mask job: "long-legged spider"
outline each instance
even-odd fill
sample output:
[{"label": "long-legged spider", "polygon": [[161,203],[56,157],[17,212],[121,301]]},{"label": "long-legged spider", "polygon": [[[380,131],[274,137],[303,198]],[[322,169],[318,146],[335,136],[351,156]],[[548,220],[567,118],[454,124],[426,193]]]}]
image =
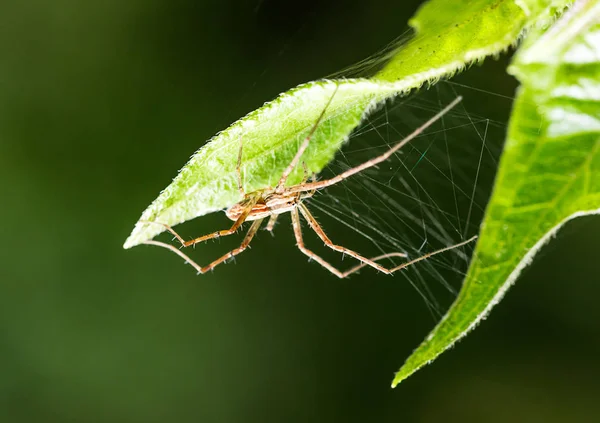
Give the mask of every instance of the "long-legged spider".
[{"label": "long-legged spider", "polygon": [[[287,187],[285,185],[288,177],[300,161],[335,94],[335,91],[309,133],[300,146],[294,157],[283,173],[276,187],[263,189],[246,194],[242,185],[241,167],[242,155],[242,142],[240,146],[236,169],[238,180],[238,188],[244,199],[228,208],[225,213],[234,223],[229,229],[217,231],[191,240],[186,241],[168,225],[157,222],[148,222],[162,225],[181,243],[182,247],[188,247],[207,240],[233,234],[247,221],[254,221],[239,247],[232,250],[204,267],[200,266],[175,246],[158,241],[150,240],[143,242],[146,244],[160,246],[171,250],[180,256],[197,270],[199,274],[205,273],[220,264],[244,251],[248,246],[266,217],[270,217],[266,229],[271,232],[279,215],[290,211],[297,246],[302,252],[338,277],[343,278],[366,266],[370,266],[386,274],[390,274],[440,253],[460,247],[474,240],[476,236],[462,242],[431,252],[392,268],[387,268],[376,262],[385,258],[398,257],[407,258],[406,254],[398,252],[385,254],[369,259],[354,251],[334,243],[329,238],[303,202],[317,191],[340,182],[349,177],[386,160],[445,114],[460,101],[461,97],[457,98],[442,110],[384,153],[338,175],[326,180],[308,182],[308,173],[305,167],[305,177],[301,183]],[[345,271],[341,271],[307,248],[304,243],[301,229],[299,212],[319,238],[331,249],[357,259],[360,263]]]}]

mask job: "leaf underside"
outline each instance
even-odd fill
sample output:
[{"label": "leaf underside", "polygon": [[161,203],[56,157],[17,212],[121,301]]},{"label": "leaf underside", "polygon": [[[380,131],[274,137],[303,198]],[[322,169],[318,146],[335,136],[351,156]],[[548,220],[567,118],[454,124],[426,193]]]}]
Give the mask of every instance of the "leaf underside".
[{"label": "leaf underside", "polygon": [[[174,180],[142,214],[140,221],[156,222],[173,226],[202,215],[230,207],[242,199],[237,187],[236,164],[240,143],[243,143],[242,174],[246,193],[274,186],[330,98],[337,84],[339,88],[302,159],[312,173],[318,173],[329,163],[353,130],[370,111],[388,98],[403,94],[426,83],[457,72],[471,62],[503,51],[516,41],[528,22],[527,14],[512,0],[432,1],[425,4],[410,23],[416,30],[415,37],[396,51],[387,65],[371,79],[345,79],[307,83],[287,92],[236,122],[216,136],[193,155]],[[164,231],[164,226],[139,221],[123,247],[130,248],[152,238]],[[288,185],[300,182],[302,173],[299,165],[288,181]]]},{"label": "leaf underside", "polygon": [[484,319],[544,243],[567,221],[577,216],[600,213],[600,1],[579,1],[547,32],[535,30],[514,58],[510,70],[521,82],[511,119],[505,148],[500,164],[493,194],[487,209],[472,263],[458,298],[443,319],[400,369],[393,382],[394,386],[434,359]]}]

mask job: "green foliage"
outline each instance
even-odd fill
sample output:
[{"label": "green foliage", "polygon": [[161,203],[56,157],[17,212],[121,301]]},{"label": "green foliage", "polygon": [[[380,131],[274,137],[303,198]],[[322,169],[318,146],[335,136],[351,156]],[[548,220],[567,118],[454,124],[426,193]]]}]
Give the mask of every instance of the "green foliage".
[{"label": "green foliage", "polygon": [[[410,22],[416,33],[413,39],[393,54],[388,63],[373,78],[310,82],[293,89],[236,122],[215,137],[195,154],[175,179],[144,212],[140,220],[174,225],[233,205],[242,198],[237,188],[236,166],[239,147],[243,143],[242,174],[246,193],[274,186],[329,100],[336,93],[302,159],[312,173],[319,173],[340,148],[351,132],[370,111],[385,100],[454,73],[470,63],[501,52],[517,42],[527,29],[530,33],[509,69],[522,83],[514,108],[508,136],[493,195],[488,208],[473,261],[462,290],[450,311],[399,371],[393,381],[394,386],[444,351],[476,325],[498,301],[539,248],[565,222],[575,216],[596,212],[600,206],[599,107],[600,78],[599,23],[600,10],[597,1],[580,1],[548,31],[556,15],[569,3],[565,0],[502,0],[451,1],[433,0],[426,3]],[[163,231],[162,226],[139,222],[124,245],[129,248],[152,238]],[[303,171],[298,167],[287,182],[298,183]]]},{"label": "green foliage", "polygon": [[506,49],[516,41],[528,22],[528,18],[524,11],[511,0],[492,1],[488,0],[460,0],[456,1],[427,1],[409,22],[416,32],[416,36],[405,46],[399,50],[376,78],[391,81],[408,73],[416,77],[426,75],[430,78],[437,78],[454,73],[472,61],[483,60],[486,56],[496,54]]},{"label": "green foliage", "polygon": [[[311,130],[328,101],[332,100],[303,157],[303,161],[311,172],[318,173],[332,158],[364,115],[372,106],[401,90],[400,84],[375,83],[365,79],[353,79],[338,81],[318,81],[305,84],[280,95],[277,99],[252,112],[218,134],[192,157],[175,179],[145,211],[140,220],[159,222],[173,226],[199,216],[229,207],[243,199],[238,189],[236,168],[240,144],[244,144],[241,171],[245,191],[249,192],[275,186],[284,170],[288,166],[302,141]],[[155,224],[138,223],[123,247],[128,248],[152,238],[163,231],[163,227]],[[299,165],[288,180],[289,185],[300,182],[304,171]]]},{"label": "green foliage", "polygon": [[[175,179],[145,211],[139,220],[154,221],[173,226],[199,216],[229,207],[241,199],[237,186],[235,170],[240,142],[244,144],[243,166],[244,186],[247,192],[273,186],[291,160],[301,141],[308,133],[331,96],[337,83],[339,89],[302,159],[313,173],[319,173],[340,148],[350,133],[378,103],[455,72],[470,62],[504,50],[514,43],[529,21],[525,13],[510,0],[495,1],[479,0],[453,2],[435,1],[426,3],[411,23],[418,33],[408,44],[399,49],[389,63],[372,79],[348,79],[307,83],[280,95],[277,99],[249,114],[218,134],[195,154]],[[129,248],[154,237],[165,230],[161,225],[138,223],[123,247]],[[302,171],[298,168],[288,183],[299,183]]]},{"label": "green foliage", "polygon": [[510,70],[522,83],[514,106],[507,139],[492,198],[488,207],[473,260],[460,294],[449,312],[398,372],[393,382],[394,386],[447,349],[483,319],[501,298],[539,249],[565,222],[577,216],[600,212],[600,42],[600,2],[579,2],[548,31],[541,35],[537,31],[529,37],[513,60]]}]

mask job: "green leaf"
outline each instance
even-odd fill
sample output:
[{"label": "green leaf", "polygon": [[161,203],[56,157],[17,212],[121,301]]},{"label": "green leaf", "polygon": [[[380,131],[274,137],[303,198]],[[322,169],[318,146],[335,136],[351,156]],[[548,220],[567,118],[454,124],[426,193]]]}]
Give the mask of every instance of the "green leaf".
[{"label": "green leaf", "polygon": [[[144,212],[140,220],[161,223],[173,226],[199,216],[226,208],[238,202],[243,198],[238,189],[236,169],[240,144],[243,145],[241,172],[245,192],[251,192],[269,187],[275,187],[285,169],[292,160],[300,144],[304,140],[331,99],[322,122],[318,126],[302,159],[311,173],[318,173],[330,161],[350,133],[360,122],[364,114],[381,101],[402,91],[402,84],[376,83],[363,78],[338,81],[318,81],[305,84],[287,92],[236,122],[216,136],[196,153],[184,167],[175,179]],[[128,248],[150,239],[164,231],[164,227],[154,224],[139,222],[123,247]],[[298,166],[288,179],[288,185],[300,183],[303,175],[302,166]]]},{"label": "green leaf", "polygon": [[[237,189],[235,168],[240,141],[243,142],[242,170],[245,190],[249,192],[273,186],[291,160],[301,141],[308,133],[338,84],[339,89],[302,160],[312,172],[319,173],[340,148],[351,132],[372,109],[387,98],[403,94],[410,90],[455,72],[474,60],[481,60],[487,55],[496,54],[510,46],[541,9],[534,8],[526,13],[511,0],[498,0],[456,1],[439,0],[427,2],[411,22],[417,34],[410,42],[394,53],[389,63],[371,79],[349,79],[308,83],[283,94],[278,98],[244,117],[216,136],[195,154],[174,180],[144,212],[140,220],[163,223],[173,226],[199,216],[229,207],[242,198]],[[123,247],[129,248],[150,239],[164,231],[161,225],[138,222]],[[299,182],[302,171],[298,168],[289,180],[290,184]]]},{"label": "green leaf", "polygon": [[412,41],[398,51],[376,78],[391,81],[409,74],[414,77],[434,80],[445,75],[450,75],[464,68],[466,64],[476,61],[505,50],[516,42],[525,29],[533,25],[545,25],[558,11],[563,10],[570,0],[440,0],[426,2],[409,22],[418,34]]},{"label": "green leaf", "polygon": [[569,220],[582,215],[600,213],[600,1],[579,1],[547,32],[535,30],[514,58],[510,70],[522,83],[514,106],[505,148],[501,161],[493,194],[486,212],[474,258],[459,296],[443,319],[397,373],[392,386],[396,385],[451,346],[479,323],[501,299],[526,265],[530,263],[537,251]]},{"label": "green leaf", "polygon": [[461,0],[457,1],[427,1],[409,22],[418,34],[413,41],[399,50],[387,65],[376,77],[383,80],[392,80],[407,73],[416,76],[428,75],[432,79],[454,73],[473,61],[482,59],[489,55],[496,54],[506,49],[515,42],[528,22],[528,18],[524,11],[512,0]]}]

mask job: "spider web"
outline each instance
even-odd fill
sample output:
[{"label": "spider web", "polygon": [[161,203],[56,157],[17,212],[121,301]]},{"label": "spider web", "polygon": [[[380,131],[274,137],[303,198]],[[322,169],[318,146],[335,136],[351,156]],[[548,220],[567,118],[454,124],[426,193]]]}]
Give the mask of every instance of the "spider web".
[{"label": "spider web", "polygon": [[[406,253],[410,259],[464,241],[477,233],[489,197],[506,130],[506,120],[496,120],[478,113],[478,103],[505,101],[507,112],[510,105],[510,97],[451,82],[442,82],[434,87],[384,105],[358,128],[333,162],[318,177],[323,179],[344,171],[384,152],[459,95],[466,99],[423,134],[381,165],[367,170],[339,184],[317,193],[307,204],[335,242],[356,250],[368,257],[398,251]],[[438,318],[456,296],[476,243],[471,244],[427,259],[399,272],[422,298],[434,318]],[[403,262],[397,259],[381,263],[385,266],[398,265]]]},{"label": "spider web", "polygon": [[[409,260],[464,241],[477,234],[491,190],[506,131],[508,114],[513,99],[509,96],[454,82],[442,81],[435,86],[383,104],[357,128],[335,158],[316,178],[326,179],[367,161],[385,152],[461,94],[465,100],[386,161],[351,177],[340,183],[319,191],[305,203],[334,243],[353,250],[368,258],[395,252],[405,253]],[[437,321],[457,295],[475,246],[475,242],[434,256],[399,271],[393,276],[395,281],[407,281],[430,311],[433,321]],[[348,256],[344,262],[340,254],[325,247],[302,218],[304,239],[314,252],[342,271],[358,263]],[[239,236],[212,240],[209,244],[216,243],[223,253],[239,246]],[[202,217],[207,229],[199,233],[209,233],[209,228],[223,227],[223,215],[219,213]],[[275,234],[291,230],[289,216],[283,216],[275,229]],[[391,278],[367,266],[359,272],[369,277]],[[188,223],[196,228],[188,233],[198,234],[197,222],[189,222],[176,229],[186,238]],[[403,259],[390,259],[379,262],[386,267],[394,267],[407,261]],[[288,244],[291,233],[287,233],[282,242]],[[168,242],[169,234],[163,234],[163,239]],[[325,276],[334,277],[322,268]],[[195,257],[193,250],[185,252]],[[241,230],[247,231],[248,223]]]},{"label": "spider web", "polygon": [[[319,192],[305,202],[332,241],[368,257],[394,252],[405,252],[410,259],[459,243],[477,234],[491,190],[505,134],[512,97],[495,91],[504,88],[512,90],[511,83],[501,83],[491,91],[485,88],[490,78],[484,75],[477,87],[470,85],[474,73],[483,73],[480,68],[473,68],[456,78],[467,83],[443,81],[428,89],[423,88],[408,96],[385,103],[369,116],[353,134],[332,162],[316,177],[326,179],[382,154],[461,94],[465,99],[435,124],[385,162]],[[396,280],[406,280],[420,297],[436,322],[456,297],[470,260],[475,242],[427,259],[394,274]],[[380,52],[329,77],[365,77],[374,74],[395,50],[411,37],[413,30],[408,30]],[[303,220],[305,241],[315,252],[343,271],[356,263],[350,258],[341,263],[340,254],[325,248]],[[224,252],[239,246],[239,236],[225,239],[211,240]],[[211,228],[223,226],[223,216],[219,213],[203,217],[207,233]],[[289,216],[283,216],[275,229],[276,235],[289,225]],[[248,91],[256,89],[271,69],[268,65]],[[395,259],[380,262],[387,267],[399,265],[405,260]],[[374,269],[365,267],[360,273],[378,276]],[[185,235],[188,223],[177,228]],[[282,242],[289,243],[290,232]],[[197,227],[189,233],[200,233]],[[248,222],[242,230],[248,230]]]}]

